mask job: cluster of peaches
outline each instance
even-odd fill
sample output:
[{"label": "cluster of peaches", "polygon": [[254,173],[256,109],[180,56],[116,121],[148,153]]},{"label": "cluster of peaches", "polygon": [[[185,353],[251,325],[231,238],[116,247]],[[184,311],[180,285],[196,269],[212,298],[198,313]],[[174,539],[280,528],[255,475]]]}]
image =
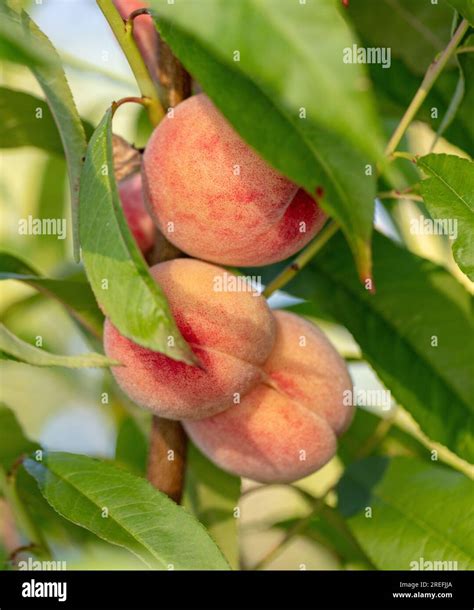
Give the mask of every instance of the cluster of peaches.
[{"label": "cluster of peaches", "polygon": [[152,266],[149,271],[166,295],[178,328],[200,362],[196,367],[142,347],[119,333],[110,320],[106,320],[104,334],[105,352],[123,365],[112,369],[118,384],[133,401],[164,418],[181,420],[191,439],[209,458],[227,471],[262,482],[291,482],[309,474],[323,466],[336,452],[337,438],[352,420],[353,409],[343,404],[343,393],[353,387],[344,362],[317,326],[289,312],[270,310],[264,297],[251,290],[218,291],[216,278],[230,273],[216,264],[235,266],[261,266],[287,258],[303,247],[320,229],[326,218],[314,200],[266,163],[242,139],[203,93],[183,101],[156,127],[144,152],[141,171],[119,182],[119,191],[127,221],[141,251],[145,254],[153,245],[157,229],[186,256]]}]

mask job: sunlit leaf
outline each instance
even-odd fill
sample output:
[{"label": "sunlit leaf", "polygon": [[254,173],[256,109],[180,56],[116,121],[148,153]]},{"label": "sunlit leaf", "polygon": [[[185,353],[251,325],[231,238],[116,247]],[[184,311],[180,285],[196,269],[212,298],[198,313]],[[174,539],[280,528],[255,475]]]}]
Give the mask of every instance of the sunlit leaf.
[{"label": "sunlit leaf", "polygon": [[447,225],[444,229],[442,224],[437,230],[443,232],[447,228],[454,229],[454,234],[450,235],[454,257],[459,266],[470,279],[474,282],[474,162],[453,155],[437,154],[431,154],[417,159],[417,164],[429,177],[421,182],[420,190],[426,205],[432,217],[437,221]]},{"label": "sunlit leaf", "polygon": [[70,313],[86,328],[97,336],[101,336],[104,317],[97,305],[95,298],[85,278],[74,276],[69,279],[65,278],[57,279],[44,277],[28,263],[7,252],[0,252],[0,280],[12,279],[24,282],[46,295],[56,299],[67,308]]},{"label": "sunlit leaf", "polygon": [[22,23],[27,33],[27,38],[52,59],[50,65],[32,67],[33,72],[37,79],[43,91],[57,126],[62,142],[67,162],[71,195],[73,240],[75,259],[79,260],[79,238],[78,217],[79,183],[83,159],[87,145],[85,130],[80,118],[67,80],[59,56],[51,42],[24,11],[21,16]]},{"label": "sunlit leaf", "polygon": [[67,356],[54,354],[33,346],[19,338],[8,330],[4,325],[0,323],[0,353],[5,357],[24,363],[36,366],[57,366],[69,368],[84,368],[107,367],[119,364],[117,361],[111,360],[100,354],[91,353],[78,356]]},{"label": "sunlit leaf", "polygon": [[192,351],[180,334],[162,290],[153,279],[126,222],[119,199],[114,174],[112,152],[111,111],[108,110],[90,141],[81,179],[80,208],[80,237],[84,264],[92,289],[101,308],[122,334],[139,344],[167,355],[172,358],[190,363],[194,362]]},{"label": "sunlit leaf", "polygon": [[36,479],[43,494],[51,505],[62,515],[73,522],[86,528],[105,540],[126,548],[136,555],[150,568],[183,570],[190,569],[227,570],[229,566],[203,526],[184,509],[173,502],[167,496],[156,490],[145,480],[111,464],[84,456],[65,453],[52,453],[44,456],[41,462],[29,459],[24,463],[27,470]]},{"label": "sunlit leaf", "polygon": [[37,444],[29,440],[24,433],[13,411],[9,408],[4,403],[0,403],[0,465],[5,471],[9,471],[16,459],[25,454],[31,453],[38,448]]},{"label": "sunlit leaf", "polygon": [[[474,483],[463,474],[442,466],[403,457],[391,459],[376,457],[357,462],[348,467],[338,487],[339,509],[346,518],[348,524],[361,546],[379,569],[403,570],[418,569],[453,569],[466,570],[474,568],[474,531],[471,525],[474,515]],[[430,567],[423,562],[433,562]]]}]

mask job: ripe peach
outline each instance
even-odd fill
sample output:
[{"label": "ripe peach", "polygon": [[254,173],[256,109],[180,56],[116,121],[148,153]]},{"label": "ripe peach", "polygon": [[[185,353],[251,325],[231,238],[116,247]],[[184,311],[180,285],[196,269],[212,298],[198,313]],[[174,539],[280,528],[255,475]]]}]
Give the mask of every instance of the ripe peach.
[{"label": "ripe peach", "polygon": [[177,259],[156,265],[149,270],[164,291],[180,331],[199,359],[202,368],[191,366],[140,346],[120,334],[108,319],[104,329],[104,347],[108,356],[121,362],[124,366],[112,368],[115,378],[127,395],[138,404],[153,410],[157,414],[172,419],[208,417],[227,408],[257,385],[262,378],[262,366],[269,356],[274,342],[275,322],[264,298],[248,292],[219,292],[217,287],[222,286],[223,269],[207,263],[190,259]]},{"label": "ripe peach", "polygon": [[181,250],[195,257],[227,265],[259,266],[285,259],[306,245],[322,226],[325,216],[314,200],[296,185],[275,170],[244,142],[205,94],[199,94],[185,100],[174,109],[174,114],[166,117],[154,131],[145,150],[143,162],[144,187],[149,209],[163,234]]},{"label": "ripe peach", "polygon": [[[143,14],[138,16],[134,19],[133,34],[138,47],[152,78],[157,79],[158,61],[158,35],[151,16]],[[113,0],[113,3],[123,19],[127,20],[130,14],[134,11],[143,8],[148,8],[148,2],[144,2],[139,0]]]},{"label": "ripe peach", "polygon": [[141,173],[135,173],[121,181],[118,186],[119,194],[122,204],[123,209],[127,222],[141,252],[145,254],[151,249],[154,244],[156,235],[156,229],[152,219],[145,206],[143,199]]},{"label": "ripe peach", "polygon": [[229,472],[263,482],[290,482],[301,478],[321,468],[336,453],[337,437],[349,426],[354,409],[343,405],[344,391],[353,388],[344,362],[321,331],[311,323],[287,312],[276,312],[277,328],[274,348],[264,367],[269,378],[244,396],[241,402],[210,418],[184,423],[187,432],[195,443],[210,459]]}]

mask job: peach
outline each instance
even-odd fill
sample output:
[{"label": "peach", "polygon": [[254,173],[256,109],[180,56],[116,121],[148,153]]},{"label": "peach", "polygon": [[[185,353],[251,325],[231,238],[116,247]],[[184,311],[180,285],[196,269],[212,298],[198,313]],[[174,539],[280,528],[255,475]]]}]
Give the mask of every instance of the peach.
[{"label": "peach", "polygon": [[135,173],[122,180],[118,185],[118,189],[123,209],[127,222],[141,252],[145,254],[152,248],[155,242],[156,230],[154,223],[145,206],[142,191],[142,179],[140,173]]},{"label": "peach", "polygon": [[[133,33],[134,38],[150,74],[157,81],[158,67],[158,35],[151,16],[144,14],[134,18]],[[143,8],[148,8],[148,3],[137,0],[112,0],[122,19],[127,20],[133,11]]]},{"label": "peach", "polygon": [[191,256],[226,265],[260,266],[285,259],[306,245],[322,226],[326,217],[314,200],[304,191],[275,170],[244,142],[205,94],[198,94],[180,103],[154,130],[144,153],[143,168],[145,195],[150,211],[163,234],[176,246]]},{"label": "peach", "polygon": [[330,460],[337,450],[337,438],[349,425],[353,415],[353,408],[344,405],[344,392],[353,388],[344,362],[322,332],[313,324],[288,312],[276,312],[277,329],[274,348],[264,367],[268,378],[243,397],[242,401],[219,414],[199,421],[184,421],[185,428],[192,440],[208,457],[225,470],[261,482],[290,482],[301,478],[317,470]]},{"label": "peach", "polygon": [[269,357],[274,342],[275,322],[264,298],[249,291],[232,292],[218,291],[227,285],[222,280],[228,272],[214,265],[190,259],[177,259],[156,265],[150,269],[151,274],[164,291],[180,331],[200,361],[201,367],[191,366],[140,346],[120,334],[110,321],[106,320],[104,331],[104,348],[108,356],[119,361],[123,366],[113,368],[113,374],[124,392],[136,403],[170,419],[192,419],[206,417],[226,409],[256,386],[263,377],[262,366]]}]

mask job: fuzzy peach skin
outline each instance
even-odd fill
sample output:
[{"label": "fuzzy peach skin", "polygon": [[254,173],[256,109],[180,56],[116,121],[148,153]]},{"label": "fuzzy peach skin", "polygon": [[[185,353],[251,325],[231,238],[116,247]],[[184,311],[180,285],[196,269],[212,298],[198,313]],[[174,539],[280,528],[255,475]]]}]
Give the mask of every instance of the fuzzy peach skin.
[{"label": "fuzzy peach skin", "polygon": [[311,323],[288,312],[276,312],[277,330],[274,348],[264,367],[269,381],[260,384],[243,398],[242,402],[215,416],[198,421],[184,423],[187,432],[196,445],[213,461],[226,471],[261,482],[290,482],[306,476],[319,469],[333,457],[337,448],[337,437],[351,424],[354,408],[343,405],[343,392],[353,388],[345,363],[321,331]]},{"label": "fuzzy peach skin", "polygon": [[[133,35],[138,47],[150,74],[155,79],[157,79],[158,69],[158,35],[151,16],[143,14],[134,18]],[[138,0],[112,0],[122,19],[127,20],[133,11],[143,8],[149,8],[149,3]]]},{"label": "fuzzy peach skin", "polygon": [[121,335],[108,319],[104,325],[104,346],[106,354],[124,365],[112,369],[117,382],[132,400],[161,416],[174,419],[207,417],[228,408],[233,402],[236,394],[243,396],[259,383],[263,375],[262,366],[268,358],[274,343],[275,322],[263,296],[253,296],[251,292],[219,292],[214,289],[220,283],[215,280],[227,272],[213,265],[190,259],[177,259],[156,265],[150,269],[151,274],[164,291],[180,331],[200,360],[202,368],[185,364],[140,346]]},{"label": "fuzzy peach skin", "polygon": [[260,266],[287,258],[307,244],[322,226],[326,217],[314,200],[269,165],[245,143],[205,94],[198,94],[182,102],[154,130],[144,153],[143,173],[147,204],[161,231],[177,247],[194,257],[226,265]]},{"label": "fuzzy peach skin", "polygon": [[118,186],[119,195],[121,200],[123,209],[127,222],[141,252],[145,254],[153,247],[156,236],[156,229],[153,221],[144,204],[142,189],[142,178],[140,173],[135,173],[121,181]]}]

